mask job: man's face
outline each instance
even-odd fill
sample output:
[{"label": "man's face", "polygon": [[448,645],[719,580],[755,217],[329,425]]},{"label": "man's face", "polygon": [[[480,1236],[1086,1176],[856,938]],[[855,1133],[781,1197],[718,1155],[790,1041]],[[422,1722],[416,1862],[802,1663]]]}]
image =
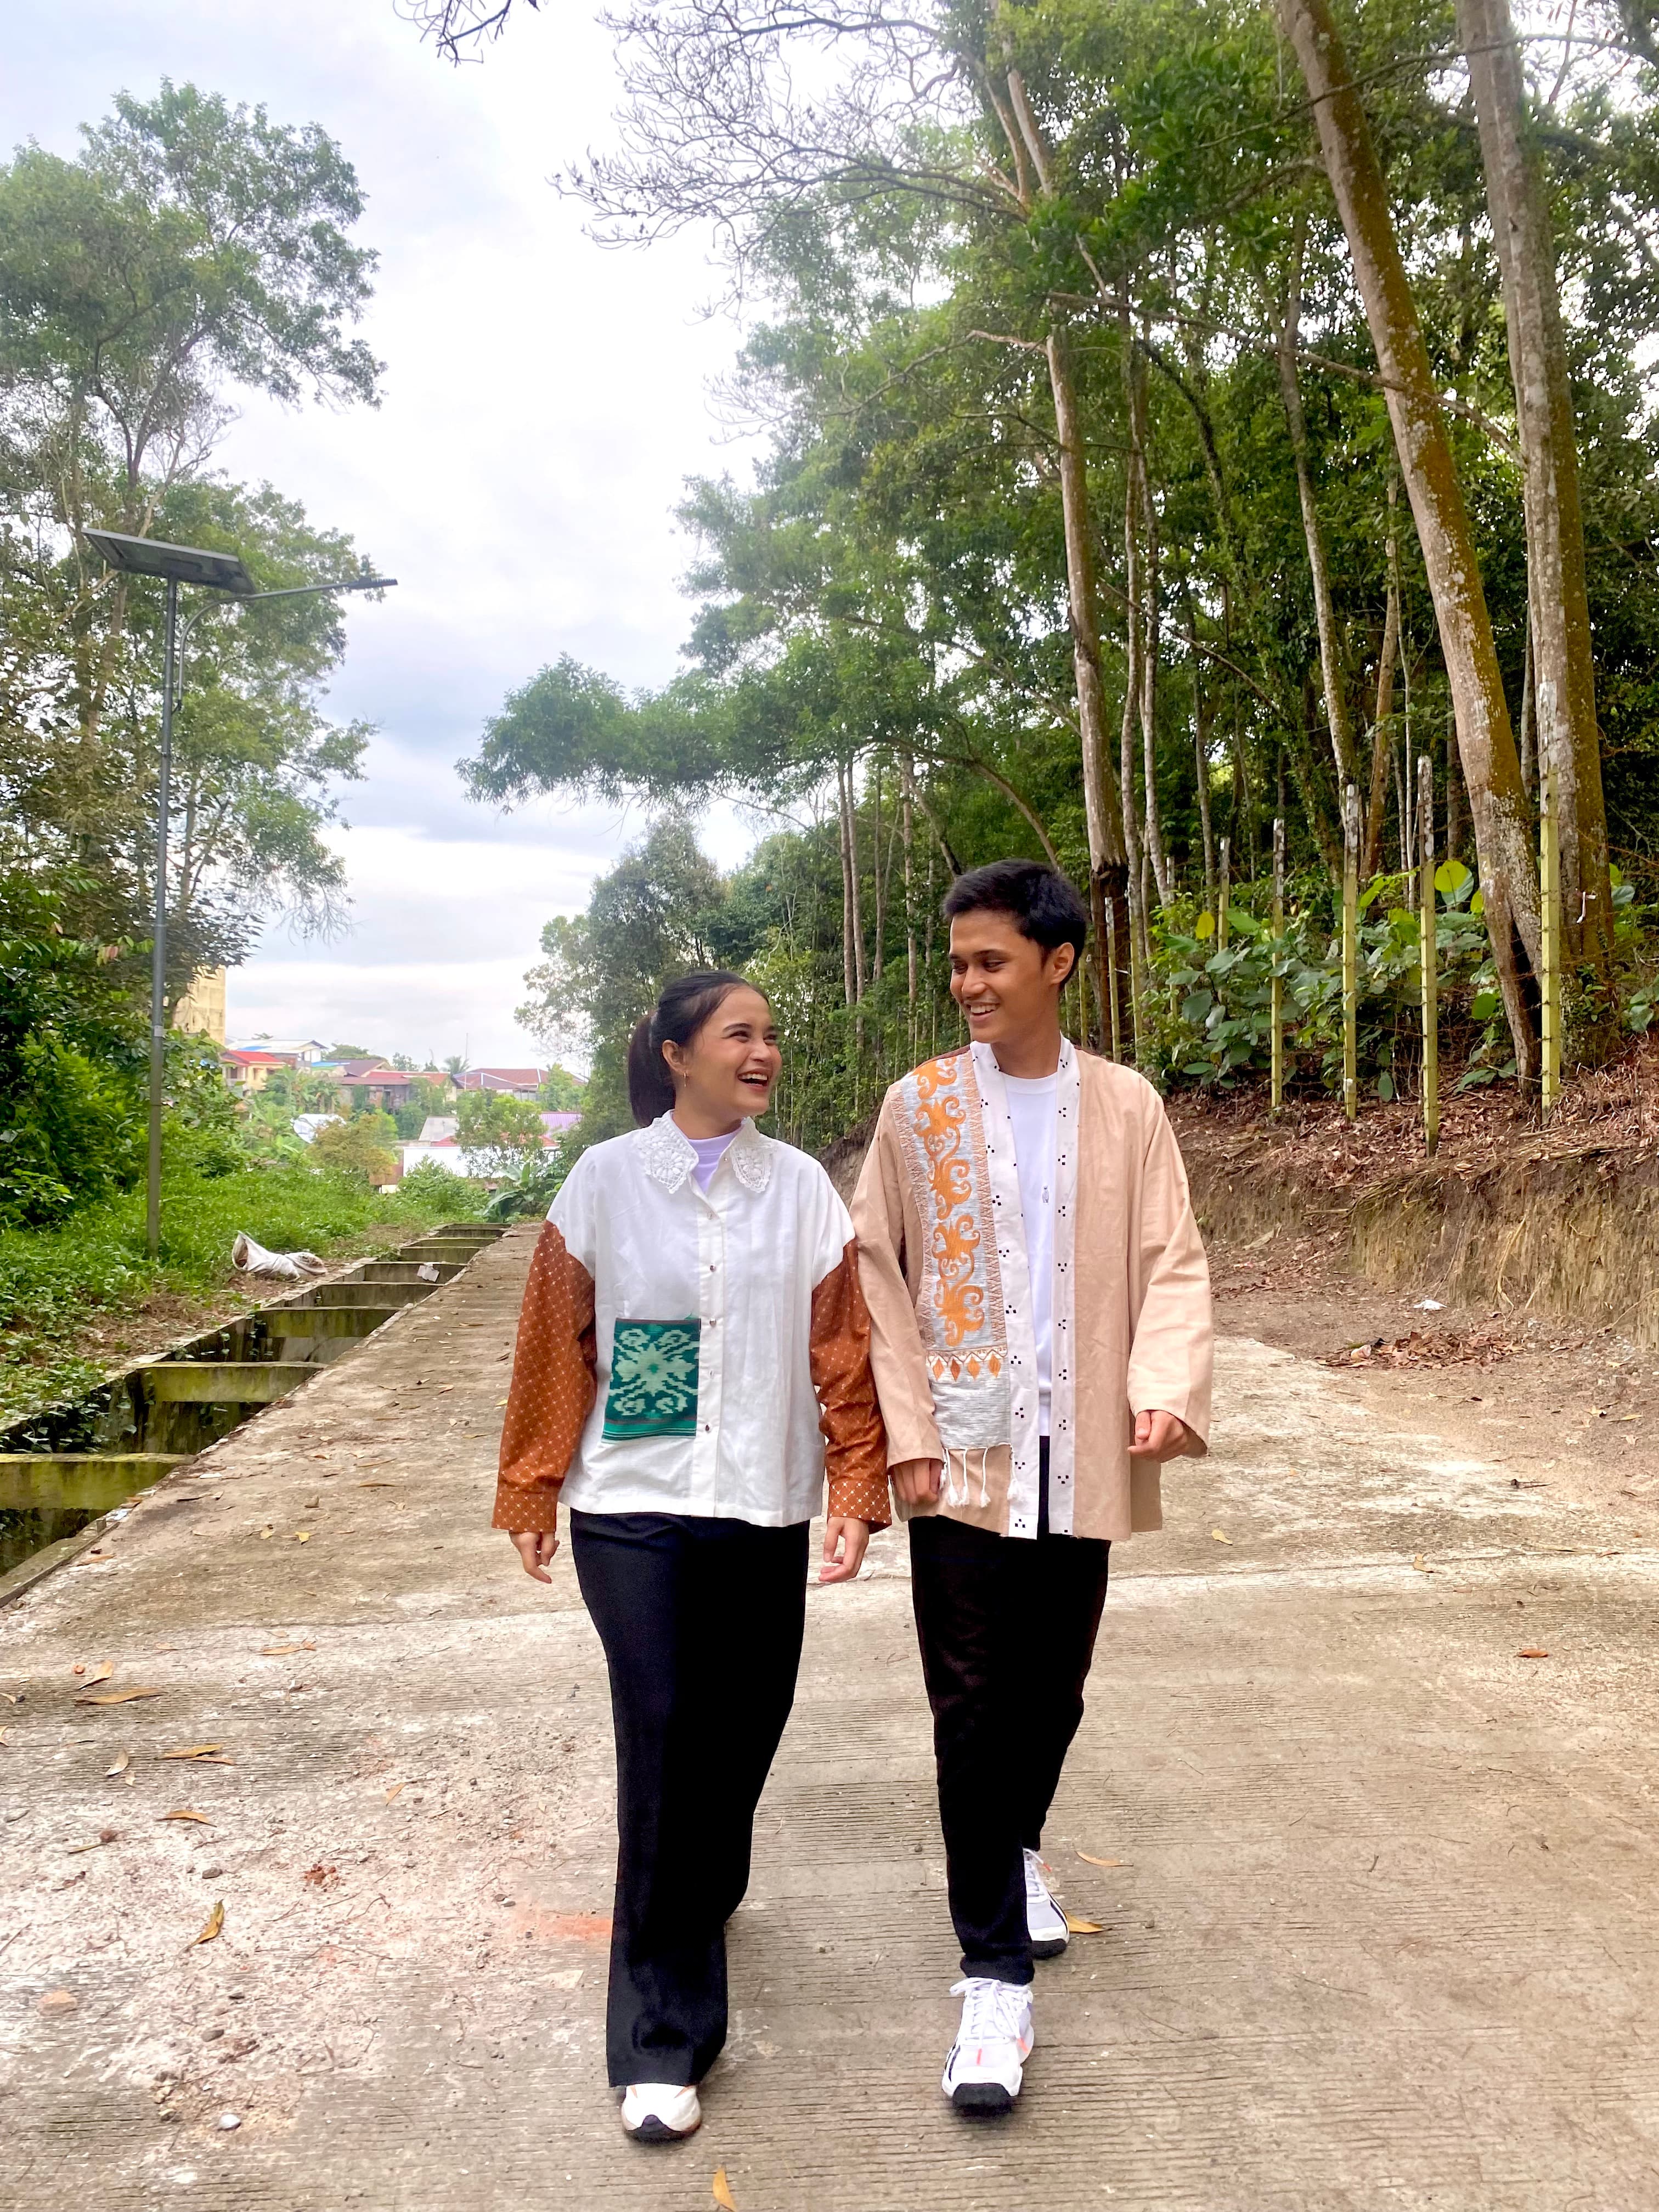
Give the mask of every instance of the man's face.
[{"label": "man's face", "polygon": [[1073,949],[1068,944],[1047,951],[1023,933],[1013,917],[996,911],[977,910],[952,918],[950,935],[951,992],[966,1018],[971,1039],[994,1045],[1024,1036],[1055,1019],[1058,991],[1075,964]]}]

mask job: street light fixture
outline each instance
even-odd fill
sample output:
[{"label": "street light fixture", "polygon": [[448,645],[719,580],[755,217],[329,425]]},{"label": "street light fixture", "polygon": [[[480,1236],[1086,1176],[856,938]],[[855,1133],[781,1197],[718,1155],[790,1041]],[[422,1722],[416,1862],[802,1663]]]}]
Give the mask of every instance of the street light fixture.
[{"label": "street light fixture", "polygon": [[176,545],[112,532],[88,529],[86,538],[111,566],[125,573],[161,578],[166,583],[163,690],[158,785],[152,957],[146,1237],[149,1256],[158,1256],[160,1236],[160,1182],[165,1048],[165,980],[167,887],[173,723],[176,678],[179,587],[184,582],[223,593],[239,602],[392,587],[398,580],[387,577],[358,577],[331,583],[260,591],[239,556]]}]

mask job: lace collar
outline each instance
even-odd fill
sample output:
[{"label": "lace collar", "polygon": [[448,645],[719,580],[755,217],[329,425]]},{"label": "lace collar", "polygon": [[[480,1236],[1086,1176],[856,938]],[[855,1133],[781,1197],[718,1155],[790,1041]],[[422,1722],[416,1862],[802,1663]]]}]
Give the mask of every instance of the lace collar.
[{"label": "lace collar", "polygon": [[[669,1112],[639,1133],[646,1172],[671,1193],[677,1191],[692,1173],[697,1163],[697,1154]],[[770,1142],[757,1131],[751,1119],[744,1119],[721,1162],[729,1163],[744,1188],[757,1195],[769,1186],[772,1170]]]}]

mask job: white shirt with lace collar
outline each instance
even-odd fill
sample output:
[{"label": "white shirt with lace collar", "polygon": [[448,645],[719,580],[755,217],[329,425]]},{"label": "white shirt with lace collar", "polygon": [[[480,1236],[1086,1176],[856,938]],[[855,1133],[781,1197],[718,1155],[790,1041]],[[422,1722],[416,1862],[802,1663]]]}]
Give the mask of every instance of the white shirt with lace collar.
[{"label": "white shirt with lace collar", "polygon": [[[702,1190],[696,1152],[669,1114],[649,1127],[592,1148],[578,1160],[556,1199],[526,1302],[504,1437],[498,1526],[538,1527],[537,1500],[559,1496],[573,1509],[601,1513],[671,1512],[787,1527],[822,1510],[828,1443],[832,1509],[885,1522],[885,1456],[868,1364],[868,1322],[858,1285],[851,1218],[824,1171],[811,1158],[743,1122]],[[573,1365],[572,1329],[583,1340],[586,1374]]]}]

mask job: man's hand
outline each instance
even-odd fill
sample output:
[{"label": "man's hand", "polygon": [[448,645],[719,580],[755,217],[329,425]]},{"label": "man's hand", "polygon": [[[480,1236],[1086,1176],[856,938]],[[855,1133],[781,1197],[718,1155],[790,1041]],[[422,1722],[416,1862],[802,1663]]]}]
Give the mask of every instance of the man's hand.
[{"label": "man's hand", "polygon": [[896,1496],[903,1505],[912,1508],[936,1502],[939,1494],[944,1467],[939,1460],[923,1458],[896,1463],[890,1471]]},{"label": "man's hand", "polygon": [[526,1572],[541,1583],[549,1583],[552,1578],[545,1570],[559,1548],[559,1539],[553,1530],[543,1532],[530,1531],[511,1532],[510,1540],[520,1553]]},{"label": "man's hand", "polygon": [[842,1582],[856,1577],[864,1557],[870,1533],[868,1522],[851,1516],[831,1515],[827,1518],[823,1559],[818,1577],[820,1585]]},{"label": "man's hand", "polygon": [[1129,1448],[1129,1456],[1163,1463],[1182,1454],[1189,1443],[1190,1432],[1181,1419],[1164,1410],[1152,1409],[1136,1414],[1133,1439]]}]

